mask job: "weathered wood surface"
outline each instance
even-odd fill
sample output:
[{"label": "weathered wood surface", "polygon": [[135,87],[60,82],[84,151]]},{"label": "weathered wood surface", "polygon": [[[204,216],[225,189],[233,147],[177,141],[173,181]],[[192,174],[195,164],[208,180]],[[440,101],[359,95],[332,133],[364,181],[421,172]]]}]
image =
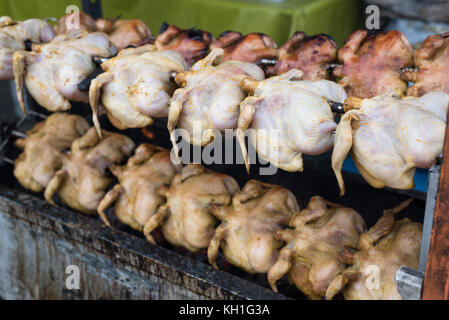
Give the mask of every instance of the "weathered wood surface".
[{"label": "weathered wood surface", "polygon": [[[42,200],[5,186],[0,185],[0,296],[5,299],[194,299],[283,299],[287,297],[225,272],[215,270],[209,266],[158,246],[153,245],[140,238],[120,231],[107,228],[98,220],[49,205]],[[67,265],[76,265],[80,271],[80,290],[68,290],[65,283],[67,278],[66,269]]]},{"label": "weathered wood surface", "polygon": [[422,299],[426,300],[449,299],[449,126],[447,126],[441,171],[438,191],[436,201],[433,224],[424,282],[423,287],[423,294]]}]

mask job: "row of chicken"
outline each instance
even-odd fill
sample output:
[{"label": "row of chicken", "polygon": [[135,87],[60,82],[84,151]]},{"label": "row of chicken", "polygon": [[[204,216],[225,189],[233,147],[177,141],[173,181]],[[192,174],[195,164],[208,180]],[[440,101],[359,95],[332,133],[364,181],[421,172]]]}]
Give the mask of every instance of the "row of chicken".
[{"label": "row of chicken", "polygon": [[340,293],[347,299],[401,299],[393,280],[397,269],[402,265],[417,269],[422,232],[422,225],[408,219],[396,220],[395,215],[409,204],[409,200],[390,210],[386,210],[376,224],[368,230],[361,215],[353,209],[329,202],[318,196],[312,197],[304,209],[292,193],[281,186],[250,180],[241,189],[235,179],[228,175],[214,172],[198,164],[176,165],[170,160],[170,151],[144,142],[136,148],[134,142],[125,135],[102,130],[102,139],[83,117],[66,113],[54,113],[44,121],[38,123],[26,133],[26,138],[17,139],[15,145],[24,150],[15,162],[14,175],[24,187],[36,192],[44,191],[45,199],[51,203],[56,199],[79,212],[98,215],[110,227],[107,212],[109,206],[121,222],[143,233],[150,242],[157,243],[152,232],[159,228],[167,242],[194,252],[206,249],[209,262],[216,268],[219,251],[229,263],[250,273],[267,274],[267,280],[272,289],[277,291],[276,283],[286,275],[289,281],[311,299],[331,299]]},{"label": "row of chicken", "polygon": [[[414,54],[405,36],[396,30],[368,37],[365,31],[355,31],[338,52],[342,65],[332,65],[334,75],[342,78],[338,83],[331,81],[328,70],[337,54],[337,48],[333,40],[324,35],[310,37],[298,32],[277,51],[274,42],[265,35],[251,34],[244,37],[234,32],[226,32],[215,40],[208,33],[197,30],[181,30],[174,26],[164,25],[155,43],[137,46],[152,38],[142,22],[134,20],[102,19],[96,21],[82,14],[82,30],[68,31],[63,28],[66,17],[55,28],[59,35],[46,44],[31,44],[31,51],[24,51],[24,39],[34,42],[48,42],[56,31],[44,22],[34,18],[18,24],[7,17],[0,18],[0,33],[3,70],[7,73],[13,70],[20,104],[25,110],[24,87],[39,104],[50,111],[70,110],[70,100],[90,103],[97,132],[101,136],[98,116],[105,113],[113,125],[120,129],[145,127],[152,124],[153,118],[168,117],[168,127],[176,151],[175,128],[182,129],[183,138],[195,145],[203,146],[211,142],[217,133],[230,129],[236,130],[248,170],[250,161],[245,142],[245,134],[261,158],[286,171],[303,171],[302,154],[317,155],[333,148],[332,163],[342,195],[345,191],[341,168],[349,152],[361,174],[370,185],[379,188],[386,186],[399,189],[412,189],[415,168],[429,168],[442,151],[449,98],[448,62],[449,58],[449,34],[430,36]],[[95,70],[97,61],[102,61],[100,74],[94,76],[86,92],[80,90],[79,84]],[[263,69],[257,65],[272,58],[268,51],[278,59],[274,66]],[[124,47],[122,40],[130,40],[135,47],[117,50]],[[333,111],[344,113],[337,125]],[[416,83],[408,89],[403,76]],[[108,30],[110,35],[95,30]],[[409,69],[414,64],[419,70]],[[207,48],[213,48],[206,57]],[[402,98],[405,90],[409,96]],[[197,43],[204,43],[200,50]]]}]

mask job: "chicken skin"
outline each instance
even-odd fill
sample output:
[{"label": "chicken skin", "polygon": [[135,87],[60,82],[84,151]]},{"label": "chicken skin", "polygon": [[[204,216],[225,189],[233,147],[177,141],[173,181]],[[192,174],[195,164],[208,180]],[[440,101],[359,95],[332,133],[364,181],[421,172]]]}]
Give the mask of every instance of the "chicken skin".
[{"label": "chicken skin", "polygon": [[26,132],[27,137],[24,139],[16,139],[15,145],[24,150],[16,160],[14,166],[14,175],[23,187],[36,192],[40,192],[44,190],[55,173],[61,168],[64,156],[64,151],[69,150],[73,141],[81,136],[88,130],[89,126],[85,119],[77,115],[73,115],[62,113],[54,113],[44,121],[38,123],[31,129]]},{"label": "chicken skin", "polygon": [[29,19],[22,22],[14,22],[9,16],[0,17],[0,80],[14,80],[13,63],[13,56],[14,52],[27,49],[26,45],[26,41],[30,41],[32,43],[45,43],[50,41],[55,37],[55,33],[50,25],[43,20],[35,19]]},{"label": "chicken skin", "polygon": [[58,170],[48,184],[45,193],[45,199],[50,203],[54,204],[53,196],[56,192],[62,202],[73,209],[83,213],[94,214],[97,212],[97,208],[100,202],[104,197],[106,190],[113,180],[107,171],[108,167],[115,164],[119,164],[130,156],[134,147],[134,143],[126,136],[111,132],[103,131],[103,139],[100,139],[94,128],[90,128],[87,133],[73,142],[71,149],[71,153],[64,158],[62,168]]},{"label": "chicken skin", "polygon": [[161,187],[159,193],[167,199],[167,203],[159,208],[158,212],[150,218],[144,228],[144,234],[150,242],[155,243],[154,239],[150,233],[160,226],[165,239],[170,243],[174,245],[183,247],[193,252],[208,247],[211,240],[215,232],[216,220],[211,214],[212,206],[230,205],[232,196],[240,190],[236,181],[231,177],[227,175],[212,172],[200,165],[196,164],[189,164],[183,168],[181,172],[175,176],[169,188],[165,187]]},{"label": "chicken skin", "polygon": [[292,69],[298,69],[304,72],[303,80],[313,80],[313,81],[331,78],[329,71],[329,63],[337,60],[337,46],[335,42],[330,36],[323,34],[308,36],[303,32],[298,31],[294,33],[290,39],[278,50],[278,60],[275,66],[268,68],[266,72],[270,76],[282,74]]},{"label": "chicken skin", "polygon": [[238,61],[254,63],[260,65],[263,59],[276,59],[277,55],[277,46],[273,39],[262,33],[251,33],[243,36],[238,32],[230,31],[226,31],[219,36],[210,46],[211,50],[218,48],[223,48],[224,52],[223,61],[236,60]]},{"label": "chicken skin", "polygon": [[101,31],[109,34],[111,42],[120,50],[124,49],[131,46],[138,47],[149,43],[153,40],[153,36],[149,28],[142,20],[134,19],[130,20],[108,19],[101,18],[96,21],[96,27],[97,31]]},{"label": "chicken skin", "polygon": [[414,52],[414,61],[418,71],[405,69],[401,75],[404,80],[415,82],[414,85],[407,89],[407,95],[418,97],[432,91],[441,91],[449,93],[449,32],[442,34],[429,36],[424,42],[419,49]]},{"label": "chicken skin", "polygon": [[195,145],[203,146],[212,141],[215,134],[215,130],[222,131],[226,129],[236,129],[239,112],[239,105],[246,96],[239,83],[246,78],[258,80],[264,80],[263,70],[253,64],[237,61],[228,61],[218,64],[224,54],[223,49],[216,48],[208,56],[194,65],[189,72],[179,73],[174,79],[182,88],[177,89],[171,99],[168,118],[168,129],[171,134],[171,138],[175,150],[177,150],[176,140],[174,132],[175,127],[182,128],[182,135],[184,139]]},{"label": "chicken skin", "polygon": [[89,102],[88,94],[78,89],[78,84],[95,70],[96,66],[93,60],[93,56],[108,57],[115,55],[117,50],[110,42],[106,34],[97,32],[91,33],[84,31],[72,31],[72,32],[55,37],[50,43],[33,47],[33,52],[18,51],[14,53],[13,66],[18,98],[21,107],[25,112],[24,91],[24,83],[33,98],[44,108],[54,112],[67,110],[71,108],[70,100],[84,102]]},{"label": "chicken skin", "polygon": [[413,51],[411,46],[405,35],[398,31],[390,31],[376,35],[368,36],[367,30],[358,30],[351,34],[346,41],[344,46],[339,51],[338,58],[344,65],[334,68],[334,76],[340,78],[339,84],[344,88],[349,96],[353,96],[361,98],[369,98],[388,93],[392,90],[400,90],[405,93],[407,86],[407,82],[403,81],[400,76],[401,69],[412,65]]},{"label": "chicken skin", "polygon": [[117,56],[102,63],[101,67],[105,72],[92,81],[89,90],[89,98],[93,113],[93,119],[95,126],[100,134],[100,126],[97,115],[105,110],[112,124],[120,129],[145,127],[153,123],[153,117],[166,117],[168,113],[168,102],[176,87],[170,79],[172,73],[185,71],[187,67],[186,63],[181,54],[173,50],[157,51],[154,45],[146,45],[141,47],[124,49]]},{"label": "chicken skin", "polygon": [[119,184],[115,185],[105,196],[99,205],[97,211],[104,221],[106,225],[111,226],[105,215],[105,210],[109,207],[114,204],[114,212],[120,221],[136,230],[141,231],[149,220],[157,211],[159,207],[165,203],[165,199],[158,194],[158,189],[163,186],[168,186],[177,172],[180,170],[180,166],[175,166],[171,161],[169,151],[159,147],[145,143],[141,145],[136,149],[134,154],[128,161],[126,165],[120,166],[114,165],[110,166],[111,172],[118,178]]},{"label": "chicken skin", "polygon": [[344,114],[336,130],[335,143],[332,156],[332,167],[336,175],[342,196],[346,192],[341,171],[344,160],[349,152],[363,178],[372,186],[376,188],[388,187],[398,189],[410,189],[414,187],[413,179],[416,168],[428,168],[435,163],[436,158],[442,153],[446,126],[446,116],[449,106],[449,94],[442,92],[431,92],[419,98],[407,97],[400,99],[388,96],[382,96],[361,100],[360,105]]},{"label": "chicken skin", "polygon": [[209,46],[212,43],[213,39],[212,35],[206,31],[193,29],[181,29],[174,25],[169,25],[165,23],[161,27],[159,34],[155,40],[155,44],[159,50],[174,50],[180,52],[187,62],[189,66],[199,60],[204,58],[207,54]]},{"label": "chicken skin", "polygon": [[250,273],[266,273],[275,262],[278,257],[282,243],[274,237],[277,232],[287,225],[292,215],[300,209],[293,193],[279,186],[266,184],[255,180],[250,180],[241,191],[232,198],[232,205],[225,207],[214,207],[212,213],[222,222],[217,229],[208,249],[208,260],[217,269],[216,260],[220,246],[227,261],[236,266],[241,268]]},{"label": "chicken skin", "polygon": [[280,230],[277,234],[277,238],[286,242],[276,262],[268,272],[268,281],[273,290],[277,292],[276,281],[280,279],[286,274],[293,284],[311,299],[320,299],[325,296],[328,287],[345,269],[345,255],[350,248],[356,248],[361,234],[367,229],[362,217],[354,210],[328,202],[321,197],[315,196],[310,200],[307,208],[300,212],[295,214],[290,221],[290,225],[293,229]]},{"label": "chicken skin", "polygon": [[369,231],[361,235],[358,247],[359,251],[353,254],[351,266],[335,279],[329,287],[326,295],[326,299],[331,299],[342,290],[345,300],[402,300],[394,281],[397,270],[403,265],[412,268],[418,269],[423,224],[414,222],[406,218],[395,222],[394,215],[411,202],[407,201],[395,208],[385,211],[383,216],[379,220]]},{"label": "chicken skin", "polygon": [[342,103],[346,97],[344,90],[336,83],[325,80],[314,81],[302,80],[303,72],[297,69],[293,69],[284,74],[261,81],[247,79],[242,82],[243,88],[252,95],[246,98],[241,104],[238,125],[237,137],[241,147],[247,169],[249,171],[249,158],[245,143],[245,131],[248,136],[250,142],[255,148],[260,158],[269,162],[276,167],[293,172],[303,170],[302,154],[317,155],[330,150],[333,145],[333,132],[337,126],[327,99]]}]

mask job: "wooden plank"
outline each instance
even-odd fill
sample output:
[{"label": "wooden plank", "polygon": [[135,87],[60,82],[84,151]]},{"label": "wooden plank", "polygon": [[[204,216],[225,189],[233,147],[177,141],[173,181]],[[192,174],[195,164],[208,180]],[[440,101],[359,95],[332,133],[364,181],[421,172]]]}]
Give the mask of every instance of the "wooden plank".
[{"label": "wooden plank", "polygon": [[443,157],[443,162],[441,166],[441,171],[434,215],[434,219],[431,236],[430,245],[423,288],[422,300],[436,300],[449,299],[449,125],[446,129]]}]

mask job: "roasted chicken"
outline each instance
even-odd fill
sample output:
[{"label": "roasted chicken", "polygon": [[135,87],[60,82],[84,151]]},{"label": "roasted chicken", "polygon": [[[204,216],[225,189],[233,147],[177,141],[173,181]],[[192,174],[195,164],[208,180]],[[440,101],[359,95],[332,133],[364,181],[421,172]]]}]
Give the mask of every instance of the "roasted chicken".
[{"label": "roasted chicken", "polygon": [[176,87],[170,79],[173,72],[181,72],[187,70],[187,65],[181,54],[172,50],[157,51],[154,45],[146,45],[141,47],[124,49],[117,56],[102,63],[101,67],[105,72],[92,81],[89,90],[89,98],[93,113],[93,119],[95,126],[100,134],[100,125],[96,115],[105,111],[113,125],[120,129],[144,127],[153,123],[152,117],[166,117],[168,113],[168,102]]},{"label": "roasted chicken", "polygon": [[336,175],[342,196],[345,192],[345,188],[341,171],[344,160],[349,152],[363,178],[372,186],[376,188],[390,187],[397,189],[410,189],[414,187],[413,179],[416,168],[428,168],[435,163],[436,157],[442,153],[445,134],[446,116],[449,106],[449,94],[441,92],[431,92],[419,98],[407,97],[400,99],[389,96],[382,96],[362,100],[355,110],[351,110],[344,114],[336,130],[335,143],[332,156],[332,167]]},{"label": "roasted chicken", "polygon": [[429,36],[424,42],[419,49],[414,52],[414,62],[417,70],[409,69],[405,69],[402,74],[402,78],[405,80],[415,82],[414,85],[407,89],[407,95],[418,97],[432,91],[441,91],[449,93],[449,32],[442,34]]},{"label": "roasted chicken", "polygon": [[407,201],[396,208],[384,211],[383,215],[376,224],[367,232],[361,235],[358,247],[359,251],[355,252],[352,257],[348,256],[352,265],[336,278],[329,287],[326,294],[327,300],[333,297],[342,290],[345,300],[401,300],[394,281],[396,272],[402,265],[417,269],[419,264],[420,249],[422,234],[422,224],[413,222],[406,218],[395,222],[394,215],[411,202]]},{"label": "roasted chicken", "polygon": [[42,45],[35,46],[33,52],[18,51],[14,53],[13,66],[18,98],[21,107],[25,112],[24,91],[24,83],[31,95],[41,106],[52,112],[67,110],[71,108],[69,100],[85,102],[89,102],[88,93],[79,91],[78,84],[95,70],[96,66],[93,60],[93,56],[108,57],[115,55],[117,50],[110,42],[106,34],[97,32],[91,33],[84,31],[73,31],[69,33],[57,36],[49,43]]},{"label": "roasted chicken", "polygon": [[0,80],[10,80],[14,79],[13,66],[13,54],[17,51],[29,49],[26,45],[26,41],[33,43],[43,43],[48,42],[54,38],[55,33],[50,25],[43,20],[35,19],[29,19],[22,22],[16,22],[7,16],[2,16],[0,19]]},{"label": "roasted chicken", "polygon": [[[82,12],[68,14],[58,19],[57,23],[54,27],[55,32],[59,35],[69,32],[73,30],[83,30],[87,32],[93,32],[97,31],[96,21],[93,17],[86,13],[81,11]],[[78,15],[79,13],[79,19]],[[101,31],[103,30],[98,30]]]},{"label": "roasted chicken", "polygon": [[241,103],[237,135],[242,151],[247,169],[249,171],[249,158],[245,144],[245,131],[249,128],[248,137],[250,142],[255,148],[260,158],[269,162],[276,167],[292,172],[303,170],[302,154],[316,155],[331,149],[333,144],[333,132],[337,126],[334,119],[328,99],[338,102],[343,102],[346,98],[344,90],[336,83],[325,80],[314,81],[302,80],[303,72],[297,69],[293,69],[284,74],[261,81],[247,79],[242,82],[243,88],[252,95],[248,97]]},{"label": "roasted chicken", "polygon": [[62,202],[73,209],[85,213],[93,214],[97,212],[97,208],[100,202],[104,197],[106,190],[113,180],[107,171],[108,167],[122,162],[130,156],[134,147],[134,142],[124,135],[103,131],[103,139],[100,139],[94,128],[90,128],[85,135],[75,140],[71,147],[71,153],[64,158],[62,168],[58,170],[48,184],[45,193],[45,199],[49,202],[54,204],[53,196],[56,192]]},{"label": "roasted chicken", "polygon": [[132,46],[136,47],[144,45],[149,43],[153,40],[153,36],[148,26],[141,20],[136,19],[128,20],[120,20],[116,18],[110,19],[105,19],[104,18],[96,20],[96,30],[104,32],[109,34],[111,42],[120,50]]},{"label": "roasted chicken", "polygon": [[268,272],[268,281],[273,290],[277,292],[276,282],[286,274],[293,284],[311,299],[320,299],[324,297],[330,284],[344,272],[346,265],[345,256],[351,248],[356,249],[360,236],[366,229],[363,219],[357,212],[349,208],[337,205],[329,202],[317,196],[310,200],[307,208],[300,212],[295,214],[290,221],[290,225],[293,229],[280,230],[277,234],[277,238],[286,242],[286,244],[281,251],[278,259]]},{"label": "roasted chicken", "polygon": [[165,187],[161,187],[159,193],[167,199],[167,203],[159,208],[158,212],[149,219],[144,228],[144,233],[148,240],[153,243],[155,242],[151,232],[160,226],[165,239],[170,243],[174,245],[183,247],[193,252],[208,247],[211,240],[214,234],[217,221],[211,214],[212,206],[229,205],[231,201],[232,196],[239,191],[239,187],[236,181],[231,177],[227,175],[212,172],[197,164],[189,164],[183,168],[181,172],[175,176],[169,188]]},{"label": "roasted chicken", "polygon": [[405,35],[398,31],[390,31],[369,36],[366,30],[358,30],[351,34],[346,41],[344,46],[339,51],[338,58],[344,65],[334,68],[334,76],[342,79],[338,82],[346,91],[349,96],[353,96],[361,98],[368,98],[388,93],[392,90],[400,90],[405,93],[407,86],[407,82],[403,81],[400,74],[401,68],[412,66],[413,56],[413,51],[410,44]]},{"label": "roasted chicken", "polygon": [[177,89],[171,99],[168,117],[168,127],[175,150],[177,150],[176,139],[174,132],[176,126],[183,129],[182,133],[183,139],[195,145],[203,146],[212,141],[216,130],[220,131],[237,128],[237,121],[239,114],[239,105],[246,96],[239,83],[246,78],[258,80],[264,80],[263,70],[253,64],[237,61],[228,61],[218,64],[224,54],[223,49],[216,48],[208,56],[194,65],[189,72],[179,73],[174,79],[182,88]]},{"label": "roasted chicken", "polygon": [[89,126],[85,119],[77,115],[73,115],[62,113],[54,113],[45,120],[38,123],[31,129],[26,132],[27,137],[23,139],[16,139],[15,145],[23,150],[15,162],[14,169],[14,174],[22,186],[35,192],[39,192],[44,190],[53,176],[62,166],[64,156],[64,151],[69,150],[73,141],[81,136],[88,130]]},{"label": "roasted chicken", "polygon": [[313,80],[330,79],[329,64],[337,59],[337,46],[335,42],[330,36],[323,34],[308,36],[303,32],[298,32],[294,33],[290,39],[285,44],[281,46],[278,52],[278,60],[275,66],[268,68],[266,72],[270,76],[282,74],[292,69],[298,69],[304,72],[303,80]]},{"label": "roasted chicken", "polygon": [[115,203],[114,208],[115,214],[121,222],[139,231],[143,231],[144,227],[149,220],[157,211],[160,206],[164,204],[165,199],[158,194],[158,189],[163,186],[168,186],[175,175],[179,171],[180,167],[174,165],[171,161],[169,151],[159,147],[145,143],[139,146],[135,151],[134,155],[128,160],[127,164],[122,166],[114,165],[110,166],[110,171],[117,177],[119,184],[115,185],[105,196],[99,205],[97,211],[107,225],[110,225],[105,213],[106,209]]},{"label": "roasted chicken", "polygon": [[244,36],[238,32],[230,31],[226,31],[219,36],[210,46],[211,51],[215,48],[223,48],[224,52],[223,61],[234,60],[253,63],[260,65],[264,64],[263,59],[271,60],[277,58],[277,46],[273,39],[262,33],[251,33]]},{"label": "roasted chicken", "polygon": [[241,268],[250,273],[266,273],[275,262],[278,257],[282,243],[274,237],[276,233],[287,225],[292,215],[300,209],[293,193],[279,186],[266,184],[255,180],[250,180],[243,188],[241,192],[234,195],[231,206],[214,207],[212,212],[221,222],[208,248],[208,260],[217,269],[216,260],[220,246],[227,261],[236,266]]},{"label": "roasted chicken", "polygon": [[179,28],[174,25],[169,25],[165,22],[161,27],[159,34],[155,40],[155,44],[159,50],[175,50],[181,53],[187,62],[189,66],[207,55],[208,49],[213,40],[212,36],[209,32],[201,30],[191,29],[184,30]]}]

